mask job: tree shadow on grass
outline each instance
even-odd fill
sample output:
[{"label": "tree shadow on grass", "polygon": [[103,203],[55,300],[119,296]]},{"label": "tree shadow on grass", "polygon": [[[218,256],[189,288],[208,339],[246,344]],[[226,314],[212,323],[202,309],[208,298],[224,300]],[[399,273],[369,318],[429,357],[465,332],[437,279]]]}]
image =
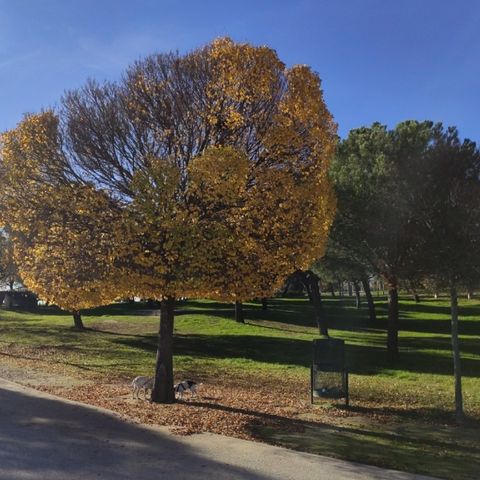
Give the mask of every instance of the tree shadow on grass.
[{"label": "tree shadow on grass", "polygon": [[[305,298],[285,299],[274,298],[268,300],[269,306],[267,310],[263,310],[260,303],[253,302],[244,304],[244,315],[246,319],[256,322],[266,321],[308,328],[317,328],[313,306]],[[353,305],[351,299],[324,300],[324,310],[330,329],[344,331],[366,331],[376,332],[387,329],[387,305],[383,303],[377,304],[377,320],[373,322],[368,318],[368,312],[365,304],[358,310]],[[400,307],[400,331],[439,334],[450,334],[449,308],[441,305],[435,305],[433,300],[429,305],[419,304],[402,303]],[[202,315],[215,316],[221,318],[234,318],[234,304],[197,300],[189,300],[176,303],[176,316],[191,315]],[[134,304],[116,304],[85,311],[84,316],[117,315],[138,315],[147,313],[145,302]],[[474,320],[470,317],[480,316],[480,306],[472,311],[471,307],[461,307],[460,334],[465,335],[480,335],[480,320]],[[411,318],[415,313],[447,315],[445,319],[426,319]],[[149,310],[153,313],[158,314],[158,311]]]},{"label": "tree shadow on grass", "polygon": [[[174,339],[174,353],[181,355],[189,355],[197,358],[240,359],[245,359],[268,363],[275,363],[287,365],[309,366],[311,357],[311,342],[304,340],[241,335],[225,335],[175,334]],[[157,338],[152,334],[139,339],[125,338],[116,339],[116,343],[153,352],[157,350]]]},{"label": "tree shadow on grass", "polygon": [[[242,359],[271,364],[310,367],[312,358],[312,343],[308,340],[246,335],[225,335],[175,334],[174,339],[174,352],[178,355],[187,355],[195,358]],[[346,345],[346,361],[348,370],[354,374],[369,375],[379,373],[385,370],[392,371],[407,371],[415,373],[424,373],[448,375],[453,373],[452,359],[447,355],[443,356],[411,349],[401,351],[399,359],[395,364],[388,361],[385,348],[381,347],[357,345]],[[157,337],[153,335],[147,335],[142,338],[118,338],[114,342],[154,353],[157,348]],[[463,358],[461,363],[465,376],[477,377],[480,367],[480,359]]]},{"label": "tree shadow on grass", "polygon": [[[450,337],[446,336],[441,337],[437,336],[432,336],[428,337],[406,337],[400,338],[400,347],[407,350],[415,349],[413,350],[425,350],[436,351],[441,354],[451,357],[452,346]],[[460,349],[461,354],[468,354],[478,356],[480,360],[480,342],[478,339],[468,337],[459,339]]]},{"label": "tree shadow on grass", "polygon": [[[405,421],[411,420],[415,421],[434,420],[440,421],[444,424],[450,425],[458,428],[459,430],[466,429],[474,431],[480,427],[480,420],[476,417],[467,417],[468,422],[459,425],[455,416],[455,412],[453,408],[449,411],[442,408],[431,406],[426,407],[422,406],[409,405],[403,408],[387,406],[379,406],[363,405],[359,403],[351,403],[348,407],[342,404],[335,405],[337,409],[349,412],[364,415],[370,415],[374,417],[382,416],[386,416],[390,417],[392,421],[398,420]],[[480,454],[480,442],[475,450]]]},{"label": "tree shadow on grass", "polygon": [[[476,478],[476,473],[480,467],[480,456],[477,448],[469,450],[471,444],[460,437],[454,441],[443,435],[437,440],[434,432],[417,436],[408,430],[383,431],[370,425],[360,428],[356,428],[306,423],[304,431],[300,432],[253,424],[251,428],[252,432],[258,439],[279,444],[294,449],[322,455],[344,458],[356,462],[366,463],[403,471],[374,471],[366,472],[366,478],[379,478],[399,479],[407,477],[404,471],[437,476],[443,478],[462,480]],[[351,472],[353,479],[362,476],[361,466],[357,463],[360,468]],[[424,425],[424,431],[428,432],[428,427]],[[438,453],[448,452],[448,455]]]},{"label": "tree shadow on grass", "polygon": [[[317,328],[313,306],[305,299],[276,299],[268,299],[268,310],[263,310],[260,303],[250,303],[244,304],[243,309],[245,318],[254,322],[273,322],[286,325],[309,328]],[[329,328],[340,330],[366,329],[371,328],[377,329],[386,327],[386,321],[382,320],[369,325],[368,313],[365,309],[357,310],[351,307],[339,308],[337,301],[334,307],[325,305],[325,314],[329,323]],[[193,301],[189,301],[185,303],[188,307],[176,311],[176,315],[197,315],[201,314],[223,318],[234,318],[233,305],[220,303]]]},{"label": "tree shadow on grass", "polygon": [[[449,319],[414,319],[406,317],[401,314],[400,317],[400,331],[411,332],[424,333],[441,334],[450,335],[451,331],[451,323]],[[480,336],[480,320],[474,320],[460,317],[459,320],[459,334],[463,335]]]},{"label": "tree shadow on grass", "polygon": [[[368,317],[368,312],[364,304],[360,309],[354,308],[350,301],[345,299],[324,301],[324,311],[329,327],[334,330],[345,331],[367,331],[376,332],[387,329],[387,322],[386,318],[387,310],[385,303],[376,306],[378,318],[372,322]],[[449,335],[451,330],[449,317],[450,308],[433,303],[428,305],[401,303],[400,308],[400,331]],[[305,327],[316,327],[313,308],[307,301],[297,300],[295,309],[288,308],[290,302],[280,299],[276,299],[271,302],[271,310],[263,311],[258,308],[245,311],[245,318],[257,321],[264,320]],[[480,335],[480,311],[480,307],[464,307],[460,310],[460,323],[459,327],[461,335]],[[445,318],[411,318],[415,314],[428,314],[445,315]]]}]

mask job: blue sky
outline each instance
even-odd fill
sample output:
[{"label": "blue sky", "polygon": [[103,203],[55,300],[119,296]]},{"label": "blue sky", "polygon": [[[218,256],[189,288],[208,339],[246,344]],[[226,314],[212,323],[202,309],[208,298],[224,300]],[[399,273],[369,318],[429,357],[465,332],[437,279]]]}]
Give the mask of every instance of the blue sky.
[{"label": "blue sky", "polygon": [[480,142],[480,0],[342,0],[278,1],[139,0],[0,0],[0,130],[13,127],[25,113],[56,104],[65,90],[78,87],[89,77],[101,80],[118,78],[126,66],[137,58],[156,52],[174,50],[187,51],[204,44],[216,37],[228,35],[236,40],[269,45],[277,50],[281,59],[289,65],[302,62],[311,65],[321,76],[327,104],[339,125],[339,132],[343,137],[350,129],[378,121],[392,126],[405,119],[430,119],[458,126],[461,135]]}]

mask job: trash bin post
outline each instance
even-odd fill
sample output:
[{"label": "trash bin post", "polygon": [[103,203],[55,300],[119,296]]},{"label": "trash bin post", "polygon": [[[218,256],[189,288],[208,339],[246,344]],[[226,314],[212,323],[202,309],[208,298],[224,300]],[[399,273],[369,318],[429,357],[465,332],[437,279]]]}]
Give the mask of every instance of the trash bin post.
[{"label": "trash bin post", "polygon": [[311,368],[311,402],[315,404],[315,398],[345,398],[347,407],[349,403],[348,380],[348,373],[345,363],[345,346],[343,340],[329,338],[327,339],[318,339],[313,341],[313,360]]}]

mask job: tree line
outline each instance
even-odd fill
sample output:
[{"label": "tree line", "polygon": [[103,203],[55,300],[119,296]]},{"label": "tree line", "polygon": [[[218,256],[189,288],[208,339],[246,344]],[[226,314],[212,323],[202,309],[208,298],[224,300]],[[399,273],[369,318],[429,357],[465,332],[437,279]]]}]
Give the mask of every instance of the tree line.
[{"label": "tree line", "polygon": [[452,346],[454,362],[456,409],[458,419],[463,419],[460,355],[458,335],[458,292],[460,288],[470,290],[480,282],[480,153],[474,141],[460,139],[457,129],[429,121],[405,121],[391,129],[379,123],[350,131],[348,137],[338,143],[336,154],[330,166],[330,174],[336,190],[338,210],[331,230],[326,255],[314,265],[313,271],[320,277],[327,278],[333,274],[339,274],[357,284],[361,282],[367,295],[371,320],[375,320],[375,310],[369,288],[368,278],[373,275],[382,279],[387,288],[388,302],[387,351],[390,361],[395,361],[399,354],[399,308],[398,291],[401,284],[414,291],[416,285],[427,285],[436,291],[447,291],[450,297],[451,311]]}]

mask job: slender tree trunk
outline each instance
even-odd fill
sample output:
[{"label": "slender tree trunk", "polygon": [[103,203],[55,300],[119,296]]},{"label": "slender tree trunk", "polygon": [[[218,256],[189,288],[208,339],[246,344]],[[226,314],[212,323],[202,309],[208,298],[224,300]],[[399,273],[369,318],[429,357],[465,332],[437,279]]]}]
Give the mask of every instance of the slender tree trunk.
[{"label": "slender tree trunk", "polygon": [[353,281],[353,285],[355,293],[356,304],[356,308],[360,310],[361,304],[360,287],[358,281],[354,280],[356,281]]},{"label": "slender tree trunk", "polygon": [[368,308],[369,314],[369,319],[372,321],[376,321],[376,317],[375,306],[373,298],[371,291],[369,279],[365,277],[364,276],[361,280],[367,301]]},{"label": "slender tree trunk", "polygon": [[342,283],[339,279],[338,283],[339,293],[339,297],[342,298],[343,298],[343,281]]},{"label": "slender tree trunk", "polygon": [[314,308],[314,313],[316,322],[319,329],[320,335],[329,337],[327,320],[324,314],[320,290],[319,289],[319,277],[310,270],[305,272],[299,272],[299,276],[307,291],[310,300]]},{"label": "slender tree trunk", "polygon": [[243,310],[243,306],[242,302],[236,301],[235,304],[235,321],[239,323],[245,323]]},{"label": "slender tree trunk", "polygon": [[399,351],[398,346],[399,318],[398,294],[396,281],[394,281],[389,284],[388,297],[388,303],[389,307],[388,312],[388,326],[387,349],[387,354],[390,361],[397,360]]},{"label": "slender tree trunk", "polygon": [[261,299],[262,305],[262,310],[267,310],[268,308],[268,299],[264,297]]},{"label": "slender tree trunk", "polygon": [[72,312],[73,316],[74,323],[74,327],[79,330],[84,330],[85,328],[82,319],[80,311],[77,310],[77,311]]},{"label": "slender tree trunk", "polygon": [[411,291],[413,299],[416,302],[414,303],[419,303],[420,301],[420,297],[416,290],[414,283],[414,282],[409,280],[407,284],[408,285],[407,289],[409,290],[407,291]]},{"label": "slender tree trunk", "polygon": [[348,282],[347,285],[348,291],[348,295],[349,297],[353,296],[352,282]]},{"label": "slender tree trunk", "polygon": [[335,291],[333,283],[329,283],[329,287],[332,298],[336,296],[335,293]]},{"label": "slender tree trunk", "polygon": [[458,422],[463,422],[465,419],[463,408],[462,381],[461,372],[461,365],[460,350],[458,332],[458,301],[456,288],[453,285],[450,289],[451,311],[451,326],[453,361],[454,369],[455,391],[455,404],[456,418]]},{"label": "slender tree trunk", "polygon": [[285,282],[283,290],[281,291],[281,295],[282,297],[288,294],[288,292],[290,288],[291,281],[290,277],[288,277]]},{"label": "slender tree trunk", "polygon": [[175,297],[169,297],[161,301],[160,310],[160,321],[158,339],[158,344],[156,360],[154,384],[151,396],[151,401],[157,403],[175,403],[175,397],[173,387],[173,340]]},{"label": "slender tree trunk", "polygon": [[473,298],[473,292],[469,290],[468,292],[467,290],[467,299],[470,300]]},{"label": "slender tree trunk", "polygon": [[438,294],[436,293],[434,293],[434,299],[437,300],[438,298]]}]

